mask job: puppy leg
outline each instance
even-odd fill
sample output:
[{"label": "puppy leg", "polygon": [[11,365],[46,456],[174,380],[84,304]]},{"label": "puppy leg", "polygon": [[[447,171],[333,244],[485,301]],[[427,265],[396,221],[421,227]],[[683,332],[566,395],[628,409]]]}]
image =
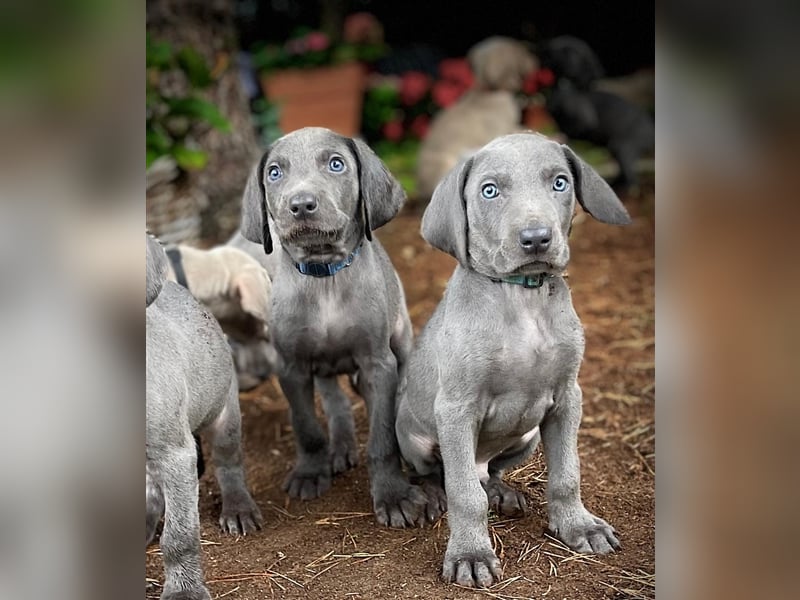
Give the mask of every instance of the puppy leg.
[{"label": "puppy leg", "polygon": [[636,168],[637,161],[639,156],[639,150],[634,142],[622,141],[609,143],[609,151],[613,158],[617,161],[620,171],[616,178],[611,182],[613,188],[622,192],[627,192],[634,188],[638,182],[638,174]]},{"label": "puppy leg", "polygon": [[491,460],[488,465],[488,480],[481,482],[486,492],[490,508],[499,514],[511,517],[520,517],[528,514],[528,507],[524,494],[505,483],[502,479],[505,470],[521,463],[531,455],[540,442],[540,436],[537,429],[531,440],[522,444],[520,448],[513,449]]},{"label": "puppy leg", "polygon": [[413,526],[425,519],[427,499],[420,488],[409,483],[402,471],[399,448],[395,428],[395,406],[398,381],[397,364],[394,354],[388,349],[382,357],[368,356],[359,361],[360,377],[364,379],[358,384],[363,391],[370,418],[370,428],[367,448],[369,469],[374,510],[379,523],[386,526],[399,527]]},{"label": "puppy leg", "polygon": [[355,428],[351,403],[339,386],[337,379],[333,378],[315,378],[315,382],[320,391],[323,407],[327,418],[330,444],[330,455],[333,474],[341,473],[358,465],[358,451],[355,434]]},{"label": "puppy leg", "polygon": [[154,464],[148,460],[146,466],[146,547],[151,544],[155,536],[158,524],[164,514],[164,500],[161,481]]},{"label": "puppy leg", "polygon": [[611,552],[620,546],[613,528],[605,521],[591,514],[583,505],[580,494],[580,470],[577,446],[577,437],[582,411],[582,394],[577,382],[573,382],[541,424],[541,432],[548,471],[547,497],[548,501],[549,527],[557,536],[574,550],[581,552],[605,554]]},{"label": "puppy leg", "polygon": [[448,508],[448,521],[451,532],[442,568],[442,578],[446,581],[469,587],[487,587],[503,578],[500,563],[493,550],[488,532],[488,502],[478,475],[475,452],[479,427],[474,414],[469,413],[472,405],[463,399],[473,396],[472,390],[454,390],[447,392],[440,391],[435,401],[435,417],[444,469]]},{"label": "puppy leg", "polygon": [[153,460],[154,470],[162,476],[165,507],[164,526],[160,541],[165,571],[165,583],[160,600],[210,600],[211,597],[204,585],[200,555],[200,532],[198,506],[198,482],[196,474],[196,457],[194,441],[187,431],[184,447],[161,451]]},{"label": "puppy leg", "polygon": [[263,523],[262,517],[246,486],[242,462],[241,439],[241,417],[238,396],[238,387],[234,378],[224,408],[210,427],[212,438],[212,457],[214,462],[216,478],[220,487],[222,498],[222,510],[219,522],[223,530],[232,534],[247,534],[259,529]]},{"label": "puppy leg", "polygon": [[328,449],[328,444],[315,412],[313,392],[313,379],[310,372],[298,369],[296,365],[287,365],[279,379],[282,390],[289,403],[297,455],[297,464],[285,480],[282,487],[291,497],[306,500],[319,497],[329,489],[331,484],[331,465]]}]

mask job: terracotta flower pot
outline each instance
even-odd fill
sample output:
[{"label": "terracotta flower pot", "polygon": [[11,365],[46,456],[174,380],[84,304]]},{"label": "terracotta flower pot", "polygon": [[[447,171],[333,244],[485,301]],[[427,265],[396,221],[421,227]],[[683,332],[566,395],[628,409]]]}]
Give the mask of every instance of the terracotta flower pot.
[{"label": "terracotta flower pot", "polygon": [[268,73],[261,78],[262,87],[267,97],[280,105],[280,127],[286,133],[307,126],[315,126],[326,127],[346,136],[352,137],[359,135],[365,78],[365,70],[362,64],[353,62],[338,65],[308,69],[290,69]]}]

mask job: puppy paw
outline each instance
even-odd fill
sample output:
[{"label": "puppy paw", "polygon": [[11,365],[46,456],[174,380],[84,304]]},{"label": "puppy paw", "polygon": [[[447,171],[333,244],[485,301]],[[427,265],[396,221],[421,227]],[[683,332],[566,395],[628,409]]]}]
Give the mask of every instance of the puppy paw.
[{"label": "puppy paw", "polygon": [[616,537],[614,528],[604,520],[592,514],[584,508],[575,516],[564,518],[559,522],[551,523],[550,528],[556,535],[560,539],[576,552],[587,553],[606,554],[614,551],[620,547],[620,543]]},{"label": "puppy paw", "polygon": [[290,497],[305,500],[317,498],[329,490],[331,485],[331,463],[326,451],[324,458],[316,457],[312,459],[301,459],[283,483],[282,488]]},{"label": "puppy paw", "polygon": [[500,479],[496,477],[492,477],[484,485],[490,507],[495,513],[510,517],[521,517],[528,514],[528,509],[526,500],[523,494],[519,492],[505,483]]},{"label": "puppy paw", "polygon": [[174,591],[164,591],[159,600],[211,600],[211,596],[208,591],[204,586],[201,586],[196,588]]},{"label": "puppy paw", "polygon": [[373,503],[375,515],[379,524],[394,528],[403,528],[423,525],[428,513],[428,499],[422,489],[401,479],[390,483],[377,486],[373,486]]},{"label": "puppy paw", "polygon": [[331,443],[330,458],[332,471],[334,475],[342,473],[357,466],[359,461],[358,456],[358,450],[356,442],[354,438],[344,440],[340,440]]},{"label": "puppy paw", "polygon": [[449,545],[445,556],[441,576],[444,581],[450,583],[454,582],[460,585],[468,587],[486,588],[502,579],[502,571],[499,560],[491,549],[472,551],[464,551],[452,550]]},{"label": "puppy paw", "polygon": [[235,535],[246,535],[254,532],[262,527],[263,523],[263,518],[259,509],[246,490],[241,491],[231,494],[223,498],[222,507],[222,512],[219,521],[221,528],[227,533]]}]

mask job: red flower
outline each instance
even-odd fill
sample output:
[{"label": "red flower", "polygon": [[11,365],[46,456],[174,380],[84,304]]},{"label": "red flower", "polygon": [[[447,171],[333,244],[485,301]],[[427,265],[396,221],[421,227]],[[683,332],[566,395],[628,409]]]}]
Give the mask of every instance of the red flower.
[{"label": "red flower", "polygon": [[427,115],[418,115],[412,122],[410,126],[410,130],[416,137],[420,139],[424,139],[427,134],[429,128],[430,122],[430,117]]},{"label": "red flower", "polygon": [[382,131],[384,137],[390,141],[394,142],[398,141],[402,138],[403,134],[403,126],[401,121],[397,120],[393,120],[384,124]]},{"label": "red flower", "polygon": [[314,31],[308,34],[305,39],[307,48],[311,51],[322,51],[328,48],[330,43],[327,35],[321,32]]},{"label": "red flower", "polygon": [[439,73],[442,79],[460,84],[465,89],[471,87],[474,81],[474,77],[468,62],[465,58],[458,59],[444,59],[439,65]]},{"label": "red flower", "polygon": [[537,80],[540,86],[544,87],[548,87],[553,85],[555,81],[555,76],[551,69],[543,68],[537,71]]},{"label": "red flower", "polygon": [[407,106],[414,105],[423,99],[431,85],[431,78],[427,75],[421,72],[415,71],[409,71],[404,74],[401,80],[400,93],[402,102]]},{"label": "red flower", "polygon": [[450,81],[444,80],[438,82],[433,86],[432,95],[435,103],[441,107],[445,108],[455,103],[464,92],[464,88],[460,85]]},{"label": "red flower", "polygon": [[528,74],[523,81],[522,90],[526,95],[532,95],[536,94],[539,88],[539,78],[538,73],[540,73],[535,71]]}]

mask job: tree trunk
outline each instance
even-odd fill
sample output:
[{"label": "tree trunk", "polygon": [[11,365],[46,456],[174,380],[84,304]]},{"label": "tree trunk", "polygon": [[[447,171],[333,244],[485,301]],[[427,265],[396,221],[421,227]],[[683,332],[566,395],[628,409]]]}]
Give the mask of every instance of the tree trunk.
[{"label": "tree trunk", "polygon": [[147,0],[147,30],[154,40],[170,42],[176,50],[189,45],[205,58],[216,79],[202,94],[215,103],[231,125],[231,131],[226,133],[211,129],[196,136],[199,145],[210,156],[206,167],[200,171],[188,173],[184,183],[189,195],[199,199],[197,209],[200,216],[200,237],[212,242],[223,242],[238,227],[240,220],[241,197],[248,175],[260,152],[251,118],[248,100],[240,83],[236,63],[238,43],[233,20],[234,0]]}]

